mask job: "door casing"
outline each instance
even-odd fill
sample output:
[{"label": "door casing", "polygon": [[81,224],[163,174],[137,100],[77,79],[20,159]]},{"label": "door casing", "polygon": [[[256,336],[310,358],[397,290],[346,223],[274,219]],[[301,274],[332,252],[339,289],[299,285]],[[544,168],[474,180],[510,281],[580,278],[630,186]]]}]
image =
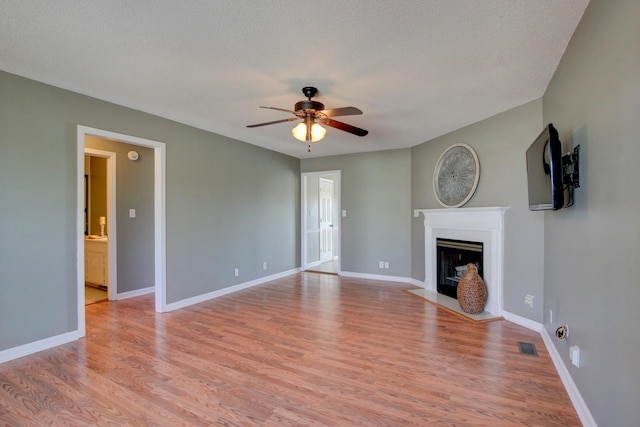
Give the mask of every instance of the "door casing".
[{"label": "door casing", "polygon": [[[336,175],[334,194],[338,193],[334,198],[337,212],[341,212],[341,170],[328,170],[330,171],[307,172],[301,173],[301,208],[300,212],[301,230],[301,243],[300,247],[301,255],[301,269],[305,270],[311,266],[308,260],[307,253],[307,215],[308,205],[307,201],[308,195],[308,177],[315,176]],[[334,227],[336,223],[338,230],[337,235],[337,239],[334,239],[334,254],[338,259],[338,274],[342,267],[341,244],[341,214],[334,216]]]},{"label": "door casing", "polygon": [[[155,311],[165,313],[167,304],[166,299],[166,147],[165,143],[90,127],[77,125],[77,205],[76,209],[77,237],[77,312],[78,324],[77,328],[78,336],[82,337],[86,335],[84,295],[84,172],[85,137],[90,135],[119,142],[151,148],[154,150],[154,249],[155,281],[154,285],[155,295]],[[115,220],[115,215],[109,215]]]}]

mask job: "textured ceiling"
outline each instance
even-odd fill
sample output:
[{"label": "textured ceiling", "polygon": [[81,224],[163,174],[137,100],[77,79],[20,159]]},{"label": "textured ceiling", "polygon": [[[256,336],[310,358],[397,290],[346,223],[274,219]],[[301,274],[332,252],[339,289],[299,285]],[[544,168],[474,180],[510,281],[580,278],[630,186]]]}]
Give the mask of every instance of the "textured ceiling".
[{"label": "textured ceiling", "polygon": [[[381,1],[359,0],[271,1],[221,0],[177,1],[0,0],[0,69],[80,93],[160,116],[300,158],[410,147],[542,96],[586,7],[589,0],[417,0]],[[320,89],[316,99],[329,108],[356,106],[365,113],[361,116],[345,116],[337,119],[370,131],[363,139],[330,127],[324,140],[312,145],[312,152],[291,136],[292,122],[250,129],[246,125],[290,117],[284,112],[257,108],[261,105],[292,109],[296,102],[305,99],[300,88],[310,85]]]}]

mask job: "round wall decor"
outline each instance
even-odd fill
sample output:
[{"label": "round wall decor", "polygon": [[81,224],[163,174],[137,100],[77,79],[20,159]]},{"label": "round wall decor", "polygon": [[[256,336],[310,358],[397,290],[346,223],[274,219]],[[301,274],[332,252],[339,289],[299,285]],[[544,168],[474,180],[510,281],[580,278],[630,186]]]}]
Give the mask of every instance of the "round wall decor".
[{"label": "round wall decor", "polygon": [[433,183],[434,192],[438,201],[442,206],[450,208],[459,207],[468,202],[475,192],[479,180],[480,170],[479,160],[476,153],[469,145],[460,143],[452,145],[441,155],[438,161],[434,172]]}]

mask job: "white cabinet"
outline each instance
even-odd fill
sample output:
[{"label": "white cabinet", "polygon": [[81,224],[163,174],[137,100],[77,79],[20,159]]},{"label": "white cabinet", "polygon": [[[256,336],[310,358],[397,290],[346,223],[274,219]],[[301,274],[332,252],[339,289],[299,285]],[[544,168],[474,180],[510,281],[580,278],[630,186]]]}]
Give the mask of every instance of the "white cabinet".
[{"label": "white cabinet", "polygon": [[102,239],[85,239],[85,282],[94,285],[106,287],[108,286],[108,242],[106,237]]}]

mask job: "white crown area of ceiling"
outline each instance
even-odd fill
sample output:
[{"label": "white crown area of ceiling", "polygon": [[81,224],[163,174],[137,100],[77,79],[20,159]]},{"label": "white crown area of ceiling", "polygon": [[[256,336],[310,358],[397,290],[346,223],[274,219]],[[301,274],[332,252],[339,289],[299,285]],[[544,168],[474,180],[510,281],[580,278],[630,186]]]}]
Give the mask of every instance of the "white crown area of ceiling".
[{"label": "white crown area of ceiling", "polygon": [[[0,70],[142,111],[299,158],[334,155],[411,147],[543,96],[589,0],[418,0],[384,1],[356,0],[291,1],[217,0],[181,1],[138,0],[130,2],[94,0],[0,0]],[[246,129],[246,125],[292,117],[286,112],[258,108],[264,105],[292,110],[296,102],[306,99],[300,89],[314,85],[319,91],[315,99],[329,108],[356,106],[364,115],[339,117],[341,121],[370,131],[362,138],[328,127],[326,137],[307,152],[307,144],[294,139],[290,131],[297,121]]]}]

